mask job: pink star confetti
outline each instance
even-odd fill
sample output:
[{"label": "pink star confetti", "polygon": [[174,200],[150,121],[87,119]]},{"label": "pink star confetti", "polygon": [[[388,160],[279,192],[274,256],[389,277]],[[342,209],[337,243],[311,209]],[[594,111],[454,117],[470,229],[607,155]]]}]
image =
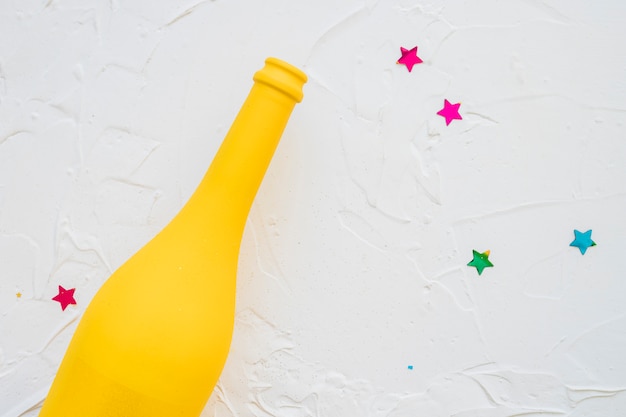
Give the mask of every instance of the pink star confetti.
[{"label": "pink star confetti", "polygon": [[60,284],[58,287],[59,291],[58,295],[57,295],[51,300],[58,301],[61,305],[63,312],[69,304],[74,304],[75,306],[76,302],[73,296],[76,288],[73,288],[68,290],[64,289]]},{"label": "pink star confetti", "polygon": [[410,73],[415,64],[418,64],[423,62],[417,55],[417,45],[413,49],[408,50],[400,46],[401,52],[401,58],[397,62],[397,64],[404,64],[407,68]]},{"label": "pink star confetti", "polygon": [[450,124],[453,119],[462,120],[458,110],[461,104],[462,103],[451,104],[446,98],[444,101],[444,106],[437,114],[444,117],[446,120],[446,125]]}]

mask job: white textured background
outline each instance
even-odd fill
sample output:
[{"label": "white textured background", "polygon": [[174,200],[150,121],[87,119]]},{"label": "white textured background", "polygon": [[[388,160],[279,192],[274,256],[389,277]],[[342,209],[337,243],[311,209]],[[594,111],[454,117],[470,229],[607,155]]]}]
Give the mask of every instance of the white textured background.
[{"label": "white textured background", "polygon": [[[202,416],[224,417],[490,417],[527,416],[616,417],[626,415],[626,68],[626,2],[615,0],[286,1],[4,0],[0,1],[0,417],[36,416],[79,317],[103,281],[171,219],[193,191],[252,85],[251,77],[267,56],[277,56],[303,69],[309,76],[304,102],[297,106],[251,212],[242,246],[235,336],[227,366]],[[570,246],[574,229],[593,229],[594,246],[583,256]],[[468,266],[472,250],[491,250],[492,267],[479,276]],[[437,113],[445,98],[460,103],[463,120],[447,125]],[[423,61],[410,72],[397,63],[400,46],[415,47]],[[77,304],[63,311],[53,298],[59,285],[76,289]]]}]

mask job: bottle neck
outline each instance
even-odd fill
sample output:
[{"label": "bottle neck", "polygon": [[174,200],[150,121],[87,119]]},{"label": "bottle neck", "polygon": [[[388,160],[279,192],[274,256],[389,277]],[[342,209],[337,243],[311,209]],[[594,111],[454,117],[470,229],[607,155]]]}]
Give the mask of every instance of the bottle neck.
[{"label": "bottle neck", "polygon": [[[191,216],[197,219],[202,219],[212,225],[213,232],[217,223],[224,229],[224,239],[233,239],[238,246],[250,208],[296,102],[293,98],[273,87],[262,82],[255,82],[247,98],[215,156],[213,161],[197,189],[181,212],[179,217]],[[196,223],[197,233],[202,233],[203,227]]]}]

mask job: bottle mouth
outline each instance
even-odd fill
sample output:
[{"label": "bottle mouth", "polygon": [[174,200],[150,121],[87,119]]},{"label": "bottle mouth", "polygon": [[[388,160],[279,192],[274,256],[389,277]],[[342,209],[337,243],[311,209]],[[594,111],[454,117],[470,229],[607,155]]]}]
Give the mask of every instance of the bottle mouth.
[{"label": "bottle mouth", "polygon": [[255,73],[253,77],[253,81],[263,83],[275,88],[287,95],[297,102],[301,102],[303,95],[302,87],[307,80],[306,74],[294,66],[277,58],[272,57],[265,59],[265,67]]}]

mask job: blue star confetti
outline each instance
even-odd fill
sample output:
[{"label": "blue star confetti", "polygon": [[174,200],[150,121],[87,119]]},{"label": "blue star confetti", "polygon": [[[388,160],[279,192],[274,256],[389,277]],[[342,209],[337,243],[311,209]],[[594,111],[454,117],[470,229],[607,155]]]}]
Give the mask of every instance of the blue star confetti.
[{"label": "blue star confetti", "polygon": [[583,256],[587,249],[592,246],[596,246],[596,244],[591,238],[592,231],[591,229],[583,233],[577,230],[574,230],[575,238],[569,245],[573,247],[577,247],[580,251]]}]

